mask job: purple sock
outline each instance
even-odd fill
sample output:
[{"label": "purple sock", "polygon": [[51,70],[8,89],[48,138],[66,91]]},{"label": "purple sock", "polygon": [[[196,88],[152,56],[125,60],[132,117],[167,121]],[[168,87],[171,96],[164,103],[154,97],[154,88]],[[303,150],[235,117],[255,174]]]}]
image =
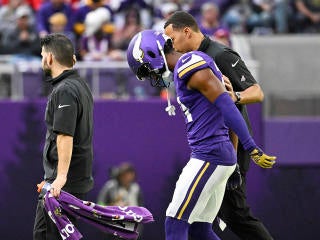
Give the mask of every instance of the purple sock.
[{"label": "purple sock", "polygon": [[212,229],[212,225],[211,223],[201,222],[195,222],[190,225],[189,232],[190,237],[194,240],[200,239],[203,240],[220,240],[220,238],[216,235]]},{"label": "purple sock", "polygon": [[177,218],[167,217],[166,216],[165,224],[165,228],[166,240],[187,240],[188,238],[188,231],[190,224],[184,221],[176,219]]}]

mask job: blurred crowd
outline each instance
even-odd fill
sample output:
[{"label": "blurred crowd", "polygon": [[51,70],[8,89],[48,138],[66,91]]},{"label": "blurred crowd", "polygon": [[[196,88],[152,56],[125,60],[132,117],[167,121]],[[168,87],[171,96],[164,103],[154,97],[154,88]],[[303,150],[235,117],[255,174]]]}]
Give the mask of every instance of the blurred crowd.
[{"label": "blurred crowd", "polygon": [[117,60],[124,60],[126,49],[131,38],[138,32],[146,28],[152,28],[161,31],[168,16],[178,10],[188,11],[197,18],[202,32],[225,44],[231,45],[230,35],[234,33],[253,34],[259,34],[318,33],[320,29],[320,0],[200,0],[173,0],[169,1],[159,0],[4,0],[0,1],[0,54],[11,54],[40,56],[39,39],[49,33],[57,32],[66,34],[75,44],[78,59],[86,61]]}]

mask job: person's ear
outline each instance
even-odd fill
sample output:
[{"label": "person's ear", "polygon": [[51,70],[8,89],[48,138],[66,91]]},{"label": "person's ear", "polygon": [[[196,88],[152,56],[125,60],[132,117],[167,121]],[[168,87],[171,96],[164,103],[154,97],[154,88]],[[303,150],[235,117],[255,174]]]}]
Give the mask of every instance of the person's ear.
[{"label": "person's ear", "polygon": [[187,38],[190,38],[191,34],[191,29],[189,27],[185,27],[183,30],[184,33]]},{"label": "person's ear", "polygon": [[50,52],[49,52],[46,59],[48,67],[49,66],[51,66],[53,62],[53,54]]},{"label": "person's ear", "polygon": [[73,55],[73,65],[75,65],[77,61],[76,56],[77,55]]}]

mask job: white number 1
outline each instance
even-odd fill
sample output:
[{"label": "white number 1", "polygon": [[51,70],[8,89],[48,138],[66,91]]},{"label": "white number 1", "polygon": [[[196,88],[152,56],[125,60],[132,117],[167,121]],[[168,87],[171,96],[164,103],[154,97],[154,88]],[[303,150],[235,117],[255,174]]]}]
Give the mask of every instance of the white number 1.
[{"label": "white number 1", "polygon": [[192,122],[193,120],[192,116],[188,108],[181,102],[179,97],[177,97],[177,101],[185,115],[187,119],[188,123]]}]

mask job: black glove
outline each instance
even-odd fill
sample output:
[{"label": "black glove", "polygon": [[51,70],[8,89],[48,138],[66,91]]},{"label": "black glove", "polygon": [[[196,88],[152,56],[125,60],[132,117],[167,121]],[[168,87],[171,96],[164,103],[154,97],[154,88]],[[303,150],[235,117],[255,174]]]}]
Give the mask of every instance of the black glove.
[{"label": "black glove", "polygon": [[240,171],[239,166],[240,165],[236,164],[236,167],[234,171],[230,177],[229,178],[227,182],[226,189],[229,190],[233,190],[241,186],[242,182],[242,179]]}]

